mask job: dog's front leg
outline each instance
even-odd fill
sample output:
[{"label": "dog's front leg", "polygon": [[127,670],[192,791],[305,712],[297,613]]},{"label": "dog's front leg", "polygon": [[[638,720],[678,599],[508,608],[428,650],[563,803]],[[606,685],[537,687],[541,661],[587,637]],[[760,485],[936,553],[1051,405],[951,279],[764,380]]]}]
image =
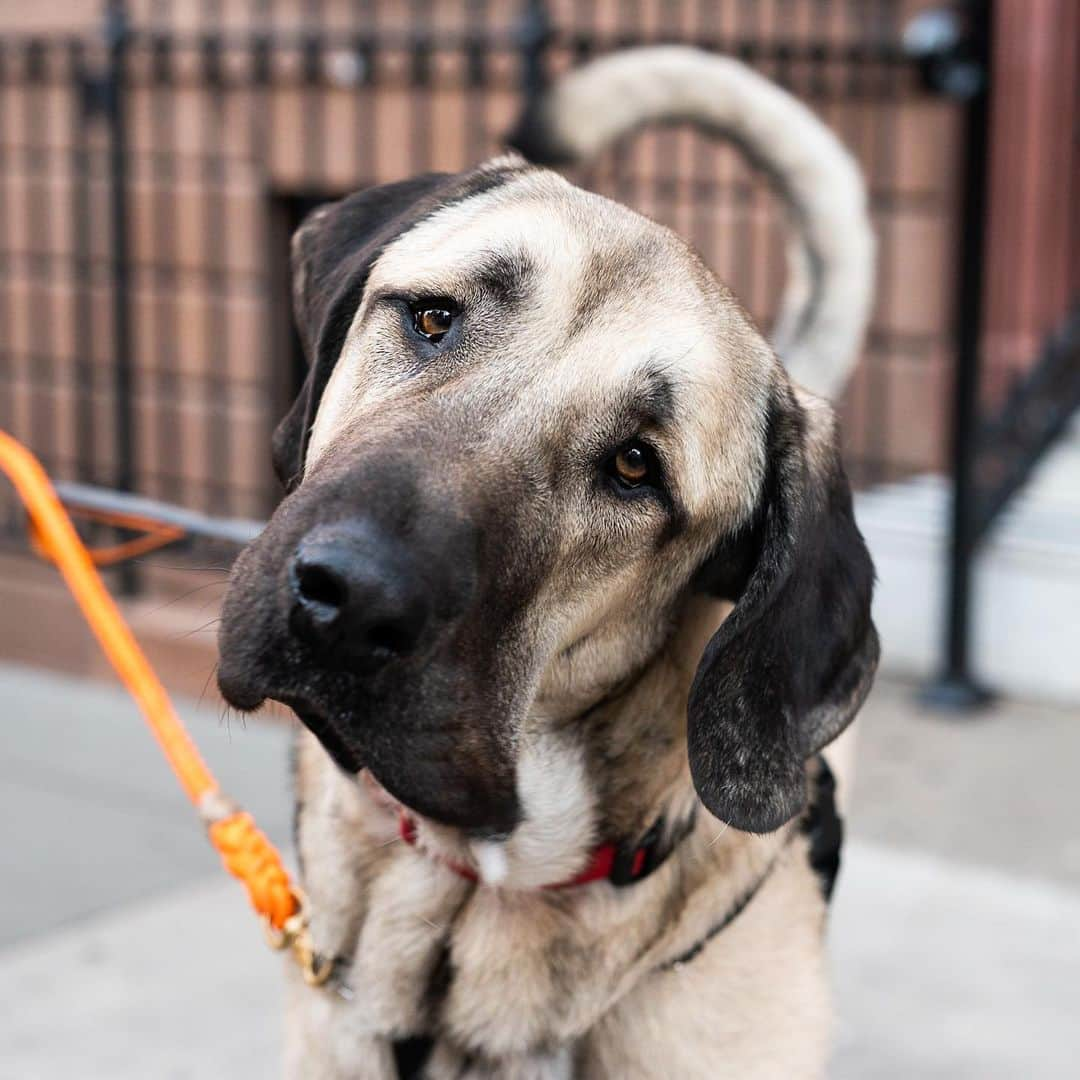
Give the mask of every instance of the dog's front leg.
[{"label": "dog's front leg", "polygon": [[438,999],[454,920],[473,886],[439,863],[405,848],[390,859],[369,888],[368,905],[355,953],[346,977],[353,993],[357,1019],[372,1031],[394,1038],[426,1033],[432,1023],[431,1008]]},{"label": "dog's front leg", "polygon": [[[295,745],[296,837],[302,869],[302,883],[309,899],[312,941],[320,955],[339,961],[353,957],[368,908],[370,884],[391,857],[396,832],[391,819],[385,836],[373,833],[385,816],[376,812],[359,786],[336,769],[310,732],[299,731]],[[346,981],[352,976],[347,964],[328,987],[308,987],[290,956],[287,961],[284,1075],[291,1080],[397,1080],[390,1041],[379,1034],[366,1014],[365,1003],[349,988],[347,998],[334,987],[339,974]]]},{"label": "dog's front leg", "polygon": [[549,1052],[539,1051],[533,1053],[508,1055],[495,1061],[485,1061],[466,1054],[446,1042],[441,1042],[436,1045],[425,1069],[424,1080],[570,1080],[573,1075],[573,1052],[571,1046],[563,1045]]},{"label": "dog's front leg", "polygon": [[357,1024],[353,1003],[344,999],[332,989],[311,987],[304,982],[299,970],[289,957],[287,964],[284,1076],[289,1080],[396,1080],[397,1074],[391,1043],[387,1040],[373,1035],[361,1024]]},{"label": "dog's front leg", "polygon": [[[424,1032],[428,1023],[429,989],[445,950],[449,926],[470,886],[438,864],[406,850],[404,858],[390,859],[367,891],[364,918],[354,955],[339,973],[341,987],[313,988],[305,985],[296,971],[290,972],[286,1050],[286,1076],[291,1080],[394,1080],[397,1076],[392,1049],[392,1040]],[[565,1074],[551,1072],[519,1075],[556,1080]]]}]

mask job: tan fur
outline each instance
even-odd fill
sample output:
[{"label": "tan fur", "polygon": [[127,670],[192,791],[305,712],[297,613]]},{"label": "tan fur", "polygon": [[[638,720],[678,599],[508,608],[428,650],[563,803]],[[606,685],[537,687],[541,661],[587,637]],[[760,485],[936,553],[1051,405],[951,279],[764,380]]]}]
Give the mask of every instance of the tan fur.
[{"label": "tan fur", "polygon": [[[700,810],[696,830],[654,876],[625,891],[603,884],[563,892],[472,886],[437,860],[396,840],[396,818],[332,765],[310,733],[301,733],[298,784],[304,834],[318,837],[318,853],[302,844],[306,884],[317,916],[328,910],[360,913],[360,932],[318,917],[314,933],[321,952],[350,957],[345,976],[352,996],[349,1002],[295,983],[290,993],[289,1075],[304,1077],[394,1077],[388,1044],[395,1038],[427,1029],[424,996],[436,947],[448,946],[454,975],[439,1018],[448,1036],[438,1044],[427,1074],[431,1077],[517,1078],[712,1077],[810,1078],[821,1075],[829,1039],[829,1007],[822,948],[823,900],[806,858],[805,840],[787,829],[761,838],[737,832]],[[615,776],[596,775],[613,826],[631,828],[660,814],[696,803],[684,760],[685,692],[703,641],[723,613],[722,605],[698,602],[671,645],[629,693],[612,704],[610,722],[591,733],[611,747],[603,731],[622,739],[627,755]],[[776,860],[776,868],[750,906],[694,959],[671,970],[657,970],[698,942]],[[428,854],[467,858],[468,847],[431,823],[423,826]],[[653,735],[667,727],[670,736],[662,754]],[[547,881],[563,877],[564,867],[552,863]]]},{"label": "tan fur", "polygon": [[[596,519],[596,509],[569,499],[551,508],[561,548],[529,611],[533,665],[519,691],[526,706],[514,733],[522,822],[507,839],[481,840],[421,818],[415,848],[397,839],[396,806],[368,777],[346,778],[307,732],[298,735],[299,845],[318,951],[339,958],[344,995],[290,981],[286,1070],[293,1077],[392,1079],[392,1040],[424,1032],[437,1039],[427,1076],[547,1080],[575,1077],[813,1078],[822,1075],[830,1026],[822,945],[824,905],[797,822],[762,837],[730,829],[699,807],[686,762],[686,700],[702,650],[730,606],[684,595],[683,585],[723,527],[746,519],[766,466],[762,429],[768,394],[786,376],[740,307],[675,235],[614,204],[573,188],[554,174],[529,170],[502,187],[438,211],[389,245],[377,260],[316,418],[307,459],[309,471],[358,440],[437,417],[464,401],[474,418],[466,474],[432,455],[429,482],[456,491],[493,485],[524,452],[584,437],[588,411],[635,377],[644,361],[659,361],[691,403],[657,438],[689,522],[677,541],[664,546],[660,514],[640,507],[633,527]],[[429,369],[405,379],[393,368],[393,328],[371,297],[396,286],[450,296],[495,238],[501,248],[528,252],[539,293],[523,327],[490,322],[490,335],[513,334],[512,366],[479,352],[457,370]],[[659,817],[680,822],[696,807],[696,827],[655,874],[625,890],[604,882],[567,890],[541,889],[579,871],[599,839],[639,834]],[[831,410],[804,394],[812,459],[832,438]],[[670,967],[763,882],[746,909],[691,960]],[[443,861],[467,863],[485,880],[473,885]],[[648,253],[628,268],[617,261],[625,250]],[[574,313],[589,294],[589,316],[575,324]]]},{"label": "tan fur", "polygon": [[[305,1062],[292,1076],[368,1076],[361,1069],[385,1061],[389,1039],[425,1029],[423,999],[435,947],[447,943],[455,973],[440,1020],[450,1035],[435,1060],[458,1061],[462,1054],[481,1054],[486,1064],[462,1075],[566,1077],[566,1054],[579,1064],[572,1076],[809,1077],[820,1075],[828,1039],[828,1006],[821,945],[823,902],[806,860],[803,839],[784,832],[759,838],[736,832],[702,812],[694,833],[654,876],[624,892],[603,884],[563,893],[473,886],[424,853],[386,839],[396,824],[386,809],[369,804],[366,826],[312,814],[312,805],[334,806],[319,794],[357,790],[323,757],[322,772],[302,771],[300,785],[306,828],[321,834],[322,858],[305,851],[305,878],[315,912],[344,906],[363,913],[361,932],[334,938],[321,920],[314,931],[321,951],[352,957],[345,977],[354,996],[350,1002],[297,984],[291,993],[290,1062]],[[693,946],[775,859],[778,866],[747,910],[692,961],[667,972],[656,968]],[[678,779],[650,809],[655,813],[679,799],[694,799],[677,742],[666,757]],[[650,704],[644,690],[624,702],[627,716]],[[314,764],[323,752],[305,732],[302,754]],[[357,866],[377,868],[374,886],[366,890]],[[433,1068],[431,1076],[460,1074]]]}]

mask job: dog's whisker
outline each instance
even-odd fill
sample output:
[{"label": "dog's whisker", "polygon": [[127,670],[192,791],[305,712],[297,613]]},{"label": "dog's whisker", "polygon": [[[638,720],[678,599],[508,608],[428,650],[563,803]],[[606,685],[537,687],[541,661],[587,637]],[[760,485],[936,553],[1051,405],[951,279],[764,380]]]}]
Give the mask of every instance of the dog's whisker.
[{"label": "dog's whisker", "polygon": [[729,828],[729,824],[725,823],[718,833],[711,840],[707,846],[711,848],[725,835]]},{"label": "dog's whisker", "polygon": [[214,586],[223,587],[228,585],[228,580],[225,578],[218,580],[207,582],[183,592],[178,595],[171,598],[160,605],[152,609],[149,613],[151,615],[158,613],[184,600],[188,599],[196,594]]},{"label": "dog's whisker", "polygon": [[220,598],[216,596],[211,596],[204,600],[199,606],[199,612],[201,613],[206,611],[206,609],[212,605],[220,602]]},{"label": "dog's whisker", "polygon": [[220,622],[220,617],[216,617],[201,626],[174,636],[174,640],[181,640],[205,632]]},{"label": "dog's whisker", "polygon": [[207,693],[211,681],[215,676],[218,670],[218,662],[215,661],[210,670],[205,680],[197,702],[197,706],[201,707]]},{"label": "dog's whisker", "polygon": [[219,727],[224,727],[229,738],[231,739],[232,731],[231,724],[234,717],[239,720],[242,729],[246,729],[246,718],[226,702],[223,702],[219,715]]},{"label": "dog's whisker", "polygon": [[153,564],[155,568],[173,571],[196,572],[216,572],[226,574],[230,573],[231,567],[213,566],[201,566],[191,565],[169,564],[154,562]]}]

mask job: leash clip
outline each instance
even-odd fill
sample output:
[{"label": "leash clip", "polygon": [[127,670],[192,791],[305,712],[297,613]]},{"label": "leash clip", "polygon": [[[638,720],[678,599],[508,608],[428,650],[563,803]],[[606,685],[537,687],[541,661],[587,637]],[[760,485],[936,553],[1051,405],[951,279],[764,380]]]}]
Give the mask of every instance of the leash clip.
[{"label": "leash clip", "polygon": [[263,917],[264,931],[268,946],[277,951],[290,950],[300,968],[305,984],[314,987],[321,987],[329,981],[334,969],[334,959],[323,957],[315,950],[310,934],[307,898],[299,891],[293,890],[298,905],[295,913],[286,920],[281,928],[274,927],[267,916]]}]

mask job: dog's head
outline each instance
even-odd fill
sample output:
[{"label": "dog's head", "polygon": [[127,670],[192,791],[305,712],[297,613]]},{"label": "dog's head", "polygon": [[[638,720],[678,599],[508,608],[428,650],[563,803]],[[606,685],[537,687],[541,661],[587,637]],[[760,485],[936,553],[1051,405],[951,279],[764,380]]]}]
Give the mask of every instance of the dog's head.
[{"label": "dog's head", "polygon": [[294,238],[295,313],[311,368],[302,395],[274,436],[275,465],[289,492],[267,528],[236,563],[222,623],[220,684],[227,701],[246,710],[270,696],[291,705],[344,770],[368,768],[393,795],[422,815],[483,834],[508,833],[520,816],[514,769],[523,726],[539,699],[550,716],[584,710],[662,649],[695,592],[729,598],[735,606],[704,651],[689,697],[688,738],[691,771],[701,799],[717,817],[754,832],[776,829],[804,805],[804,761],[849,723],[870,682],[878,647],[869,614],[872,566],[855,525],[829,407],[797,390],[741,308],[674,233],[545,171],[506,158],[465,176],[434,175],[363,192],[314,213]]}]

